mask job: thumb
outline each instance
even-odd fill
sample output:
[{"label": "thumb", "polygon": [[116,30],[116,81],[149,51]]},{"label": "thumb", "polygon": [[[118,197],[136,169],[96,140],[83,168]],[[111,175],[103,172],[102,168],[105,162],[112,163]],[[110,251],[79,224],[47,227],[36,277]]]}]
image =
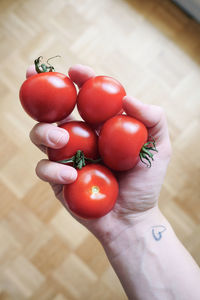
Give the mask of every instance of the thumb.
[{"label": "thumb", "polygon": [[167,124],[167,122],[164,111],[161,107],[153,105],[148,105],[143,103],[137,99],[133,97],[129,96],[125,96],[123,99],[123,108],[127,115],[128,115],[137,119],[143,123],[149,130],[149,134],[150,134],[159,141],[159,144],[162,140],[169,139],[168,129]]}]

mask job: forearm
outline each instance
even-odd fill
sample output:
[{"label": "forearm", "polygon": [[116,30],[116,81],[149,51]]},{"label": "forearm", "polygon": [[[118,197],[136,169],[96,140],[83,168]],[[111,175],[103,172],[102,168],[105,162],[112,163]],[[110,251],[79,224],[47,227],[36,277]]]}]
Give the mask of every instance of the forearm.
[{"label": "forearm", "polygon": [[166,300],[172,299],[185,300],[191,299],[195,300],[200,298],[200,272],[198,267],[190,255],[178,240],[166,218],[161,213],[156,208],[152,215],[148,216],[145,220],[125,230],[117,237],[109,243],[102,243],[107,254],[108,258],[120,280],[130,300],[136,299],[147,300],[159,299]]}]

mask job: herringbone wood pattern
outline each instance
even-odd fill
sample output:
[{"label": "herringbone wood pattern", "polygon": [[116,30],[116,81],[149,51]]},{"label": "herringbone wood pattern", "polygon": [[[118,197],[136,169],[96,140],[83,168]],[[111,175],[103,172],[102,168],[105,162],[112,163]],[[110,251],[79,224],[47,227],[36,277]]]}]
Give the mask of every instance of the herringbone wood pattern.
[{"label": "herringbone wood pattern", "polygon": [[87,64],[93,67],[97,74],[105,74],[115,77],[125,85],[128,94],[136,96],[146,102],[160,105],[166,109],[173,148],[173,156],[160,197],[160,207],[171,223],[180,239],[200,265],[200,174],[199,143],[200,121],[199,117],[200,107],[200,67],[200,26],[188,17],[169,1],[163,0],[87,0],[83,1],[79,0],[0,0],[0,62],[1,66],[0,89],[1,94],[0,105],[0,133],[1,137],[0,150],[0,267],[0,299],[64,300],[117,300],[127,299],[116,276],[112,270],[100,245],[94,237],[68,214],[55,199],[47,184],[39,181],[34,172],[35,165],[43,156],[29,141],[28,134],[35,122],[23,112],[18,99],[18,90],[24,78],[27,65],[40,55],[47,58],[59,54],[63,57],[55,61],[55,68],[61,72],[66,72],[69,66],[75,63]]}]

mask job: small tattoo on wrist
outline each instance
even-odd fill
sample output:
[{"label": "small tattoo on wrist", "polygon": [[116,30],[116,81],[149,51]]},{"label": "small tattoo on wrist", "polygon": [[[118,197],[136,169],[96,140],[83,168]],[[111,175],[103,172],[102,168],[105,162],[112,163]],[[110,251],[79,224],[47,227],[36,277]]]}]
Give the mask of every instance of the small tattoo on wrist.
[{"label": "small tattoo on wrist", "polygon": [[162,237],[163,232],[166,231],[166,227],[162,225],[155,225],[157,226],[152,226],[152,234],[153,238],[157,241],[160,241]]}]

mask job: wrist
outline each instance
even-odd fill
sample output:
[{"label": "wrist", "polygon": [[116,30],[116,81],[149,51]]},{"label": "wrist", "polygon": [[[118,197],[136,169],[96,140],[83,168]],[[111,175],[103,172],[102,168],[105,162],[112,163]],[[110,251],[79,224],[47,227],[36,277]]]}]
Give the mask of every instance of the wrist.
[{"label": "wrist", "polygon": [[132,248],[136,247],[139,241],[140,241],[147,235],[152,236],[150,237],[156,241],[159,241],[166,230],[172,230],[170,224],[161,212],[157,206],[147,211],[137,215],[131,216],[127,224],[124,223],[117,226],[113,233],[110,233],[103,237],[100,241],[109,259],[113,259],[122,254],[123,255]]}]

